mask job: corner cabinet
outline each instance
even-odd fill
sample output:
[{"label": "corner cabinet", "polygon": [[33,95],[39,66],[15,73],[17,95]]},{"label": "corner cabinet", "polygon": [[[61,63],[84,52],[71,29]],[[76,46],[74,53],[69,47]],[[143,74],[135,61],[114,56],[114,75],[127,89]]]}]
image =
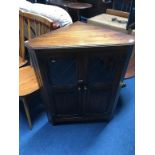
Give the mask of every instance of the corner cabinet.
[{"label": "corner cabinet", "polygon": [[50,120],[54,123],[70,122],[98,120],[103,120],[110,119],[112,115],[113,110],[117,102],[118,93],[120,88],[119,85],[121,79],[123,78],[129,57],[131,53],[131,48],[132,47],[129,46],[107,47],[82,48],[44,49],[30,51],[33,59],[34,65],[41,88],[43,92],[43,96],[45,100]]},{"label": "corner cabinet", "polygon": [[[49,120],[54,124],[61,123],[74,122],[97,121],[109,120],[111,118],[117,103],[120,87],[120,81],[123,79],[133,47],[133,44],[115,45],[107,45],[109,46],[101,45],[83,45],[69,46],[66,42],[67,46],[48,46],[43,45],[37,48],[35,43],[38,43],[39,37],[38,39],[30,41],[28,45],[29,51],[36,74],[46,106]],[[46,35],[41,38],[45,41]],[[53,36],[52,32],[49,36]],[[55,41],[51,41],[50,45],[51,44]],[[60,30],[61,34],[64,32]],[[67,28],[72,30],[71,28]]]}]

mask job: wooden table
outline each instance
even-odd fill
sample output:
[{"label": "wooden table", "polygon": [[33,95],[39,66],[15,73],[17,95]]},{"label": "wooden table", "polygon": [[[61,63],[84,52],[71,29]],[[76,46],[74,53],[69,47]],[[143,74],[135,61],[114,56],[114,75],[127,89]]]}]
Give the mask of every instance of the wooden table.
[{"label": "wooden table", "polygon": [[92,4],[86,3],[77,2],[73,2],[68,4],[68,8],[75,10],[77,13],[77,20],[80,21],[80,10],[82,10],[87,9],[92,7]]},{"label": "wooden table", "polygon": [[60,7],[66,8],[67,6],[71,1],[67,0],[48,0],[47,3],[48,4],[52,5],[56,5]]},{"label": "wooden table", "polygon": [[68,9],[75,10],[77,15],[77,20],[80,20],[80,10],[82,10],[87,9],[92,7],[92,4],[87,3],[79,2],[76,0],[50,0],[46,3],[53,5],[56,5],[65,9],[68,10]]},{"label": "wooden table", "polygon": [[71,122],[99,121],[108,120],[112,118],[118,100],[120,89],[120,83],[124,77],[128,64],[134,43],[134,37],[123,33],[108,29],[79,22],[77,22],[69,26],[64,27],[29,41],[26,45],[28,47],[37,78],[40,86],[44,101],[46,105],[49,119],[53,124]]}]

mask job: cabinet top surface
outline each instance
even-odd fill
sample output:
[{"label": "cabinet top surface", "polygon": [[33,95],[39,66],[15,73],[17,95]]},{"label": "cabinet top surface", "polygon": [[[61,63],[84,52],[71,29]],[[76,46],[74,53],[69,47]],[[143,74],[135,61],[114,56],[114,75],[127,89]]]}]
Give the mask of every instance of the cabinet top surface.
[{"label": "cabinet top surface", "polygon": [[74,47],[93,46],[99,46],[126,45],[134,44],[134,36],[126,34],[125,33],[116,31],[101,27],[83,23],[79,22],[77,22],[73,24],[56,30],[45,34],[30,40],[30,41],[26,43],[26,46],[33,49],[55,48],[58,47]]}]

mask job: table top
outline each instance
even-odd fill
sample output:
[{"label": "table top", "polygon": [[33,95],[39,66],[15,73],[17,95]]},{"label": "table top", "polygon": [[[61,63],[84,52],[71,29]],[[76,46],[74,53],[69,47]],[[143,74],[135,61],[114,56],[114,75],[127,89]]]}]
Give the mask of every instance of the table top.
[{"label": "table top", "polygon": [[107,46],[118,45],[116,46],[123,45],[133,45],[134,43],[134,36],[126,34],[122,32],[112,30],[98,26],[96,26],[89,24],[78,22],[75,23],[70,25],[53,31],[40,36],[30,40],[30,41],[26,43],[26,46],[30,48],[37,49],[50,48],[79,47],[90,46],[94,47],[99,46]]},{"label": "table top", "polygon": [[48,3],[49,4],[56,5],[64,7],[67,7],[73,9],[84,9],[92,7],[92,4],[87,3],[79,2],[75,0],[49,0]]},{"label": "table top", "polygon": [[73,3],[68,3],[67,7],[73,9],[79,9],[77,10],[90,8],[92,7],[92,4],[87,3],[75,2],[71,2]]},{"label": "table top", "polygon": [[63,7],[67,7],[67,5],[71,2],[68,0],[49,0],[48,3],[48,4],[62,6]]},{"label": "table top", "polygon": [[[115,30],[118,30],[124,32],[128,31],[126,29],[126,27],[128,19],[126,18],[117,16],[104,13],[99,15],[98,15],[94,17],[88,19],[88,23],[89,23],[102,26],[104,27],[111,28]],[[116,21],[112,21],[112,18],[116,18],[121,21],[124,21],[124,23],[120,23]]]}]

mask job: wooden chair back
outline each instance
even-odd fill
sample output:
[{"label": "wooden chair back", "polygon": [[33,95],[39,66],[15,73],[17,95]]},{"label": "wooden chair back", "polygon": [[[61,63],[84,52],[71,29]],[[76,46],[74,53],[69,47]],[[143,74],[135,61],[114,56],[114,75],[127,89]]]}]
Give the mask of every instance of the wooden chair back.
[{"label": "wooden chair back", "polygon": [[129,17],[129,13],[127,12],[122,11],[118,10],[110,9],[106,9],[106,13],[108,14],[117,16],[127,18]]},{"label": "wooden chair back", "polygon": [[111,3],[112,8],[110,8],[106,9],[106,13],[108,14],[122,17],[127,18],[129,17],[130,7],[131,9],[132,0],[120,0],[122,1],[116,0],[112,0]]},{"label": "wooden chair back", "polygon": [[40,15],[28,12],[26,12],[19,10],[19,56],[23,59],[25,59],[25,49],[24,42],[25,40],[29,40],[40,35],[48,32],[56,28],[54,24],[53,20],[51,20],[47,18]]}]

